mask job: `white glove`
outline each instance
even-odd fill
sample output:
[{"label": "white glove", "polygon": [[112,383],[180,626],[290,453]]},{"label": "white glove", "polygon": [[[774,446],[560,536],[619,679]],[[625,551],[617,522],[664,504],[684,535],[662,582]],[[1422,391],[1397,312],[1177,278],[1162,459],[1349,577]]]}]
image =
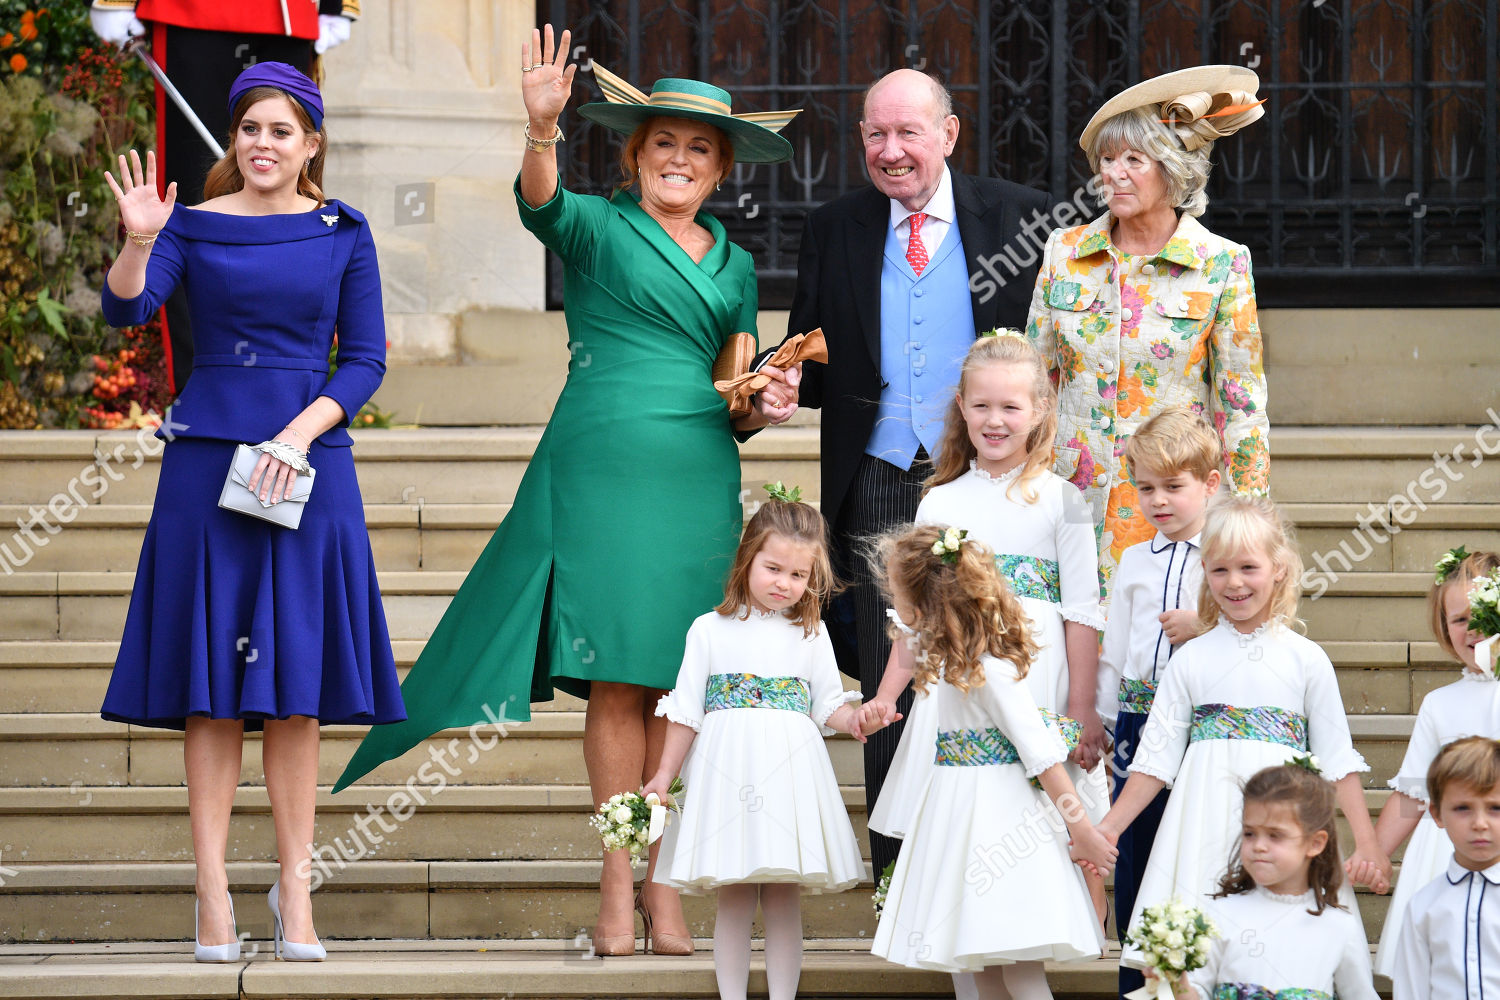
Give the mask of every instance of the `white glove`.
[{"label": "white glove", "polygon": [[100,39],[121,48],[133,37],[138,37],[147,33],[144,24],[137,18],[132,10],[114,10],[90,9],[91,26]]},{"label": "white glove", "polygon": [[341,15],[325,15],[319,14],[319,37],[314,44],[315,52],[321,55],[330,49],[344,42],[348,41],[351,35],[351,20]]}]

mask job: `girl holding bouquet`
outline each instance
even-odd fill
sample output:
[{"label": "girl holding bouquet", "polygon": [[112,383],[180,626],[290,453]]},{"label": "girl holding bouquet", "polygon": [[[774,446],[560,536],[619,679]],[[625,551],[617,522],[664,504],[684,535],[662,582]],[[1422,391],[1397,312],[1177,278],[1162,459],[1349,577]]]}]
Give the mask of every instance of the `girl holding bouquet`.
[{"label": "girl holding bouquet", "polygon": [[1207,1000],[1232,1000],[1270,996],[1376,1000],[1367,943],[1359,915],[1339,902],[1343,874],[1338,857],[1334,788],[1303,758],[1297,763],[1268,767],[1254,774],[1244,787],[1242,833],[1238,858],[1221,880],[1209,911],[1217,932],[1202,966],[1178,978],[1173,987],[1176,996]]},{"label": "girl holding bouquet", "polygon": [[[1101,953],[1104,938],[1081,873],[1070,858],[1069,840],[1075,856],[1106,875],[1117,853],[1092,825],[1063,764],[1069,758],[1065,742],[1040,711],[1025,679],[1039,648],[1028,633],[1025,610],[1001,577],[991,550],[958,529],[926,524],[912,527],[881,545],[888,591],[897,616],[913,631],[915,679],[920,689],[932,688],[937,715],[933,773],[917,795],[912,820],[895,865],[871,952],[908,967],[972,974],[980,998],[1050,999],[1042,962],[1092,959]],[[864,711],[865,722],[878,727],[884,720],[876,707]]]},{"label": "girl holding bouquet", "polygon": [[[1310,750],[1320,757],[1351,827],[1357,848],[1350,871],[1372,870],[1389,879],[1390,862],[1380,850],[1365,805],[1359,774],[1369,767],[1355,749],[1331,661],[1316,643],[1293,631],[1302,567],[1287,521],[1268,499],[1244,495],[1226,498],[1209,506],[1202,538],[1204,581],[1198,602],[1200,635],[1182,646],[1153,703],[1126,784],[1099,829],[1113,840],[1164,787],[1172,787],[1128,927],[1139,923],[1143,904],[1179,896],[1190,905],[1200,905],[1217,887],[1240,830],[1239,780]],[[1126,945],[1121,961],[1130,968],[1146,968],[1140,949]],[[1342,902],[1354,910],[1353,891],[1346,886]]]},{"label": "girl holding bouquet", "polygon": [[673,776],[681,769],[688,797],[679,821],[666,826],[654,879],[690,894],[717,891],[713,962],[721,998],[743,1000],[747,995],[752,923],[758,901],[764,916],[767,981],[771,1000],[794,1000],[802,963],[801,893],[840,892],[864,879],[864,865],[823,739],[837,729],[861,738],[854,701],[859,693],[845,691],[818,611],[833,585],[824,521],[813,507],[774,493],[745,527],[721,605],[692,623],[675,688],[662,697],[655,711],[670,720],[659,769],[642,791],[667,801]]},{"label": "girl holding bouquet", "polygon": [[[1486,552],[1468,553],[1461,547],[1450,551],[1438,560],[1428,601],[1431,624],[1440,647],[1464,667],[1457,681],[1429,693],[1422,702],[1407,751],[1397,775],[1388,782],[1394,792],[1381,810],[1375,831],[1382,851],[1390,856],[1410,836],[1394,896],[1383,927],[1374,967],[1381,975],[1394,975],[1398,941],[1410,899],[1416,892],[1445,870],[1453,855],[1452,842],[1434,822],[1428,810],[1427,771],[1442,747],[1467,736],[1500,737],[1500,688],[1493,670],[1476,661],[1476,646],[1483,636],[1470,627],[1469,591],[1474,582],[1500,567],[1500,556]],[[1354,872],[1355,880],[1363,880],[1370,873]]]}]

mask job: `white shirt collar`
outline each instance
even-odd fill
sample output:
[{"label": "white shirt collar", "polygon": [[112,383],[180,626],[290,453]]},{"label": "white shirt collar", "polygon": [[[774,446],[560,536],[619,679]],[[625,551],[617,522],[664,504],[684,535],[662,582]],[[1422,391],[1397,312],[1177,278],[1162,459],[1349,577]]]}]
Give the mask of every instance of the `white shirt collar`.
[{"label": "white shirt collar", "polygon": [[[945,165],[939,185],[925,206],[915,211],[921,211],[931,218],[952,224],[956,217],[956,205],[954,197],[950,171]],[[898,227],[916,212],[907,209],[897,200],[891,198],[891,225],[893,229]]]},{"label": "white shirt collar", "polygon": [[[1450,884],[1456,885],[1465,880],[1466,876],[1470,874],[1472,870],[1461,865],[1455,857],[1449,860],[1447,872],[1447,879]],[[1500,885],[1500,862],[1488,868],[1477,872],[1488,882],[1492,884]]]},{"label": "white shirt collar", "polygon": [[[1159,554],[1176,543],[1162,532],[1158,530],[1151,541],[1150,551],[1154,554]],[[1193,548],[1201,549],[1201,531],[1184,541]]]}]

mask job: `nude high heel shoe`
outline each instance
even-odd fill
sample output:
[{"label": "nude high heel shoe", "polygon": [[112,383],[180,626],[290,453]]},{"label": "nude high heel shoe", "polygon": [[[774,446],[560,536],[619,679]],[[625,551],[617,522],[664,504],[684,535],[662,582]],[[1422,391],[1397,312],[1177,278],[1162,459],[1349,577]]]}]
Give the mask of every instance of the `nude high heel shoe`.
[{"label": "nude high heel shoe", "polygon": [[274,957],[279,960],[294,961],[323,961],[326,957],[326,949],[317,941],[310,944],[285,940],[279,905],[279,879],[268,892],[268,902],[274,921]]},{"label": "nude high heel shoe", "polygon": [[643,890],[636,895],[635,907],[642,917],[644,928],[644,937],[643,950],[652,954],[666,956],[682,956],[693,955],[695,948],[691,936],[678,935],[653,932],[652,918],[644,903]]},{"label": "nude high heel shoe", "polygon": [[[234,941],[219,945],[204,945],[199,943],[198,930],[198,903],[195,896],[195,932],[194,939],[195,947],[194,956],[196,961],[202,963],[220,963],[237,961],[240,957],[241,948],[238,936]],[[234,923],[234,914],[232,897],[228,897],[232,927]]]}]

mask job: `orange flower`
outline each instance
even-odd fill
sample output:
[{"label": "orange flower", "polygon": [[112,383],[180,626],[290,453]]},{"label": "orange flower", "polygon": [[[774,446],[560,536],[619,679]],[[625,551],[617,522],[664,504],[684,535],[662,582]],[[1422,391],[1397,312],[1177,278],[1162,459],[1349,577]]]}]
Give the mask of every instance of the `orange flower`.
[{"label": "orange flower", "polygon": [[25,25],[32,24],[36,16],[36,12],[29,10],[22,13],[21,20],[22,24]]},{"label": "orange flower", "polygon": [[18,74],[23,72],[27,67],[28,63],[24,55],[17,53],[10,57],[9,64],[13,72]]},{"label": "orange flower", "polygon": [[3,36],[0,36],[0,47],[7,48],[11,46],[14,42],[15,38],[14,34],[10,32],[6,32]]},{"label": "orange flower", "polygon": [[37,37],[37,30],[33,24],[23,22],[20,28],[20,35],[23,41],[31,41]]}]

